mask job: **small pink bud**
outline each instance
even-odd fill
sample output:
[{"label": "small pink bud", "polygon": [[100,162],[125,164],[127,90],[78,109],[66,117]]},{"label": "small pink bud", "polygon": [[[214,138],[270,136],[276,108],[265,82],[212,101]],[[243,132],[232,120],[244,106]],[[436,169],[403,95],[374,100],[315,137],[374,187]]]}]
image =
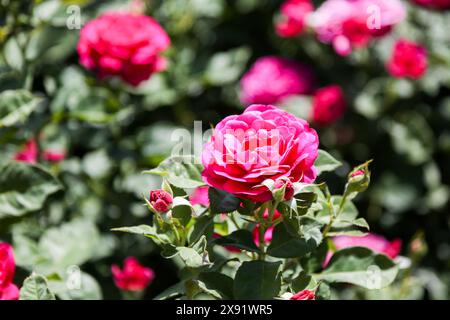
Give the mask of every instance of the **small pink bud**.
[{"label": "small pink bud", "polygon": [[351,177],[358,177],[356,176],[364,175],[365,171],[364,173],[364,170],[358,170],[356,171],[351,174]]},{"label": "small pink bud", "polygon": [[171,194],[161,189],[156,189],[158,190],[152,190],[150,193],[150,204],[152,205],[156,212],[161,213],[165,213],[170,210],[170,208],[173,202],[173,198]]},{"label": "small pink bud", "polygon": [[315,298],[315,294],[313,291],[309,290],[305,289],[307,290],[303,290],[293,295],[290,299],[291,300],[316,300]]}]

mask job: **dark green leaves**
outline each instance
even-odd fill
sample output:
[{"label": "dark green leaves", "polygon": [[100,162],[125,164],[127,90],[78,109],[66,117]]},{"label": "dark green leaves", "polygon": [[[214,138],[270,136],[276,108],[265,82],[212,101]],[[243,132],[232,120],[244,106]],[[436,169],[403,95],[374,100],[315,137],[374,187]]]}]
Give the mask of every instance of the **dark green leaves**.
[{"label": "dark green leaves", "polygon": [[240,205],[241,201],[236,197],[228,192],[210,187],[208,191],[208,194],[210,202],[210,206],[213,213],[227,213],[232,212],[238,209]]},{"label": "dark green leaves", "polygon": [[316,276],[316,278],[332,282],[340,282],[349,283],[361,286],[368,289],[379,289],[385,287],[394,281],[398,271],[396,264],[383,254],[377,254],[366,248],[362,247],[351,247],[336,252],[329,262],[325,270],[320,274]]},{"label": "dark green leaves", "polygon": [[18,217],[28,213],[42,209],[43,206],[48,197],[61,189],[59,182],[47,171],[41,167],[17,162],[12,162],[0,166],[0,219],[10,217]]},{"label": "dark green leaves", "polygon": [[279,272],[281,262],[249,261],[242,263],[236,274],[234,284],[234,298],[237,299],[260,300],[265,300],[272,299],[279,294],[281,283],[281,278]]},{"label": "dark green leaves", "polygon": [[42,100],[43,99],[35,96],[27,90],[8,90],[0,93],[0,128],[5,127],[9,127],[25,121],[34,110],[38,107]]},{"label": "dark green leaves", "polygon": [[283,258],[287,258],[300,257],[310,252],[317,247],[320,242],[317,242],[315,239],[311,238],[307,240],[305,237],[295,237],[290,234],[287,230],[284,224],[280,224],[275,228],[272,240],[267,250],[267,254],[268,254],[274,257]]}]

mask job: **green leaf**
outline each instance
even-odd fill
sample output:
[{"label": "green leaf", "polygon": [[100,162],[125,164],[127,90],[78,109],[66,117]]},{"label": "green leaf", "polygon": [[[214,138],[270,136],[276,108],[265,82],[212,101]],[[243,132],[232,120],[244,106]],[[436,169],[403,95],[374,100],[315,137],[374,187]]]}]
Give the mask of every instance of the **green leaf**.
[{"label": "green leaf", "polygon": [[285,225],[282,223],[275,227],[272,240],[267,250],[267,254],[274,257],[283,258],[288,258],[301,257],[315,249],[319,244],[316,239],[312,238],[308,239],[297,237],[292,236],[287,230]]},{"label": "green leaf", "polygon": [[190,189],[205,185],[201,177],[201,173],[203,168],[197,159],[192,156],[173,156],[166,159],[159,164],[158,167],[144,172],[145,173],[158,175],[167,179],[170,184],[183,189]]},{"label": "green leaf", "polygon": [[8,65],[12,68],[18,71],[22,71],[22,70],[24,63],[24,57],[22,51],[16,38],[10,38],[6,43],[3,51],[4,57]]},{"label": "green leaf", "polygon": [[61,279],[55,280],[49,279],[48,283],[50,290],[57,295],[59,299],[64,300],[102,300],[102,295],[101,288],[95,279],[90,275],[81,271],[76,267],[72,269],[68,267],[67,273]]},{"label": "green leaf", "polygon": [[202,235],[205,235],[207,239],[211,238],[214,231],[214,220],[212,216],[203,216],[197,219],[196,219],[195,223],[191,230],[192,230],[188,237],[189,241],[190,244],[194,243],[198,241]]},{"label": "green leaf", "polygon": [[331,282],[340,282],[358,285],[368,289],[380,289],[387,286],[394,281],[398,270],[396,264],[385,255],[372,252],[370,249],[362,247],[351,247],[335,252],[332,257],[325,270],[320,274],[316,275],[317,279],[325,280]]},{"label": "green leaf", "polygon": [[242,47],[235,49],[224,52],[217,53],[213,55],[206,69],[205,76],[208,82],[214,85],[222,85],[234,82],[239,78],[241,74],[244,70],[247,62],[250,56],[250,50],[246,47]]},{"label": "green leaf", "polygon": [[281,286],[281,278],[279,272],[281,262],[249,261],[247,261],[242,263],[235,276],[234,287],[234,299],[261,300],[265,300],[272,299],[279,294]]},{"label": "green leaf", "polygon": [[236,210],[240,207],[241,200],[233,195],[225,191],[210,187],[208,190],[208,194],[210,202],[210,207],[213,213],[227,213],[232,212]]},{"label": "green leaf", "polygon": [[39,166],[31,165],[19,162],[10,162],[0,166],[0,218],[19,217],[28,213],[42,209],[48,197],[61,189],[60,183],[47,171]]},{"label": "green leaf", "polygon": [[153,240],[159,245],[163,244],[167,244],[171,242],[167,235],[158,233],[156,227],[148,225],[140,225],[138,226],[124,227],[111,229],[111,231],[125,232],[130,233],[142,235],[149,238]]},{"label": "green leaf", "polygon": [[43,99],[35,96],[27,90],[7,90],[0,93],[0,128],[5,127],[10,127],[19,124],[24,123],[28,118],[33,111],[39,106]]},{"label": "green leaf", "polygon": [[253,237],[251,232],[247,230],[237,230],[226,236],[218,238],[213,240],[213,243],[218,245],[225,246],[231,246],[248,251],[255,252],[259,252],[259,249],[253,241]]},{"label": "green leaf", "polygon": [[318,172],[317,174],[320,175],[322,172],[333,171],[342,165],[342,163],[334,158],[330,154],[323,150],[319,149],[318,154],[318,156],[314,164]]},{"label": "green leaf", "polygon": [[307,274],[303,271],[298,275],[298,277],[294,279],[290,285],[291,289],[295,292],[297,292],[301,291],[305,289],[313,289],[317,286],[317,282],[312,276]]},{"label": "green leaf", "polygon": [[186,282],[182,281],[168,288],[159,294],[153,299],[156,300],[166,300],[174,298],[185,294],[185,283]]},{"label": "green leaf", "polygon": [[42,276],[37,274],[33,274],[25,279],[24,283],[20,290],[20,300],[55,300],[54,294],[50,291],[48,287],[47,280]]}]

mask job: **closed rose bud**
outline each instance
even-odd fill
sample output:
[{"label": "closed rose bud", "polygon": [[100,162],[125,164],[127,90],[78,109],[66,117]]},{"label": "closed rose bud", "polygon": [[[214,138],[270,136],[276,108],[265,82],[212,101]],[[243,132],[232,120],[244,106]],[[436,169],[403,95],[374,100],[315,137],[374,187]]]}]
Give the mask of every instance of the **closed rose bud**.
[{"label": "closed rose bud", "polygon": [[356,177],[362,175],[364,175],[364,171],[362,170],[358,170],[352,173],[351,174],[350,176],[352,177]]},{"label": "closed rose bud", "polygon": [[316,300],[315,298],[315,294],[313,291],[309,290],[305,289],[307,290],[303,290],[293,295],[290,299],[291,300]]},{"label": "closed rose bud", "polygon": [[153,269],[145,267],[140,264],[136,258],[132,257],[127,257],[124,262],[124,265],[122,271],[118,265],[113,265],[111,269],[113,276],[114,281],[117,287],[122,290],[127,291],[143,291],[151,282],[154,278],[154,274]]},{"label": "closed rose bud", "polygon": [[321,126],[325,126],[329,125],[333,123],[341,117],[344,113],[346,109],[346,104],[343,92],[341,88],[337,85],[331,85],[320,89],[315,93],[313,98],[312,117],[313,121],[317,124]]},{"label": "closed rose bud", "polygon": [[155,211],[158,213],[165,213],[169,211],[173,202],[173,198],[171,194],[161,189],[157,189],[159,190],[152,190],[150,193],[150,203]]},{"label": "closed rose bud", "polygon": [[294,195],[294,187],[293,183],[289,180],[285,180],[279,179],[275,181],[274,188],[276,194],[276,191],[283,188],[283,186],[285,186],[284,193],[284,198],[282,198],[286,201],[292,199],[292,198]]}]

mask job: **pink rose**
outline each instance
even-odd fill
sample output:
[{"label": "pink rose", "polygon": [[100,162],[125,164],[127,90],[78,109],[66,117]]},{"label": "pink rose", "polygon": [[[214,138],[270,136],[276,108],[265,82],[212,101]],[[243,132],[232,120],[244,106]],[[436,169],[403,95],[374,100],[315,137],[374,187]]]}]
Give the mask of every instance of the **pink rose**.
[{"label": "pink rose", "polygon": [[333,123],[341,117],[344,113],[346,109],[346,104],[343,92],[341,88],[337,85],[331,85],[320,89],[315,92],[313,99],[312,116],[313,122],[319,125],[324,126],[329,125]]},{"label": "pink rose", "polygon": [[272,199],[272,194],[268,188],[262,184],[265,179],[276,179],[284,177],[294,182],[312,183],[316,178],[317,173],[314,163],[318,153],[319,140],[316,131],[304,120],[297,118],[291,114],[270,105],[251,105],[240,115],[233,115],[227,117],[217,124],[211,139],[203,148],[202,161],[204,168],[202,175],[205,182],[211,186],[231,193],[239,197],[257,202],[264,202]]},{"label": "pink rose", "polygon": [[240,81],[241,91],[241,100],[244,105],[255,104],[275,104],[283,99],[292,95],[310,93],[313,87],[314,77],[310,68],[295,61],[290,60],[274,56],[266,56],[258,59]]},{"label": "pink rose", "polygon": [[189,197],[189,200],[192,205],[196,205],[198,204],[206,207],[210,205],[208,192],[209,188],[208,186],[200,186],[202,187],[197,187]]},{"label": "pink rose", "polygon": [[290,299],[291,300],[316,300],[315,298],[315,294],[313,291],[305,289],[293,295]]},{"label": "pink rose", "polygon": [[0,243],[0,300],[18,300],[19,296],[19,290],[17,286],[13,284],[13,280],[15,272],[15,262],[13,253],[13,249],[11,245],[7,243]]},{"label": "pink rose", "polygon": [[77,48],[81,64],[88,69],[95,70],[101,78],[118,75],[126,82],[135,86],[148,79],[154,73],[164,70],[166,66],[166,60],[160,56],[161,52],[167,49],[170,44],[170,39],[164,30],[153,18],[143,15],[124,12],[108,12],[89,22],[82,28]]},{"label": "pink rose", "polygon": [[[361,237],[355,236],[339,236],[332,238],[333,243],[337,251],[345,248],[359,246],[368,248],[377,253],[381,253],[386,255],[392,259],[396,258],[400,252],[402,243],[400,239],[396,239],[391,242],[386,239],[382,236],[371,233]],[[328,252],[327,256],[323,264],[324,268],[327,265],[333,254],[332,252]]]},{"label": "pink rose", "polygon": [[450,0],[413,0],[413,2],[421,6],[434,9],[441,10],[450,9]]},{"label": "pink rose", "polygon": [[152,269],[143,266],[138,262],[136,258],[132,257],[127,257],[124,262],[123,270],[121,270],[119,266],[113,265],[111,268],[115,284],[119,289],[127,291],[143,291],[151,282],[154,278],[154,273]]},{"label": "pink rose", "polygon": [[406,10],[401,1],[397,0],[327,0],[318,8],[312,17],[311,24],[315,31],[320,41],[332,44],[336,52],[341,55],[347,55],[351,52],[353,47],[362,47],[367,46],[369,42],[375,38],[383,36],[389,32],[393,27],[404,19],[406,15]]},{"label": "pink rose", "polygon": [[[274,226],[271,226],[265,231],[264,236],[264,241],[267,245],[268,244],[272,241],[273,236]],[[257,224],[253,230],[253,238],[254,242],[258,247],[260,243],[259,232],[259,224]],[[277,220],[281,215],[277,209],[274,213],[272,220],[273,221]],[[269,218],[269,214],[268,210],[266,210],[263,215],[263,219],[268,220]]]},{"label": "pink rose", "polygon": [[169,211],[173,202],[173,198],[171,194],[161,189],[157,189],[159,190],[152,190],[150,193],[150,199],[149,201],[152,206],[155,210],[156,212],[161,213],[165,213]]},{"label": "pink rose", "polygon": [[427,55],[425,47],[422,46],[414,42],[404,39],[400,39],[395,43],[391,57],[386,66],[389,73],[393,76],[398,78],[407,77],[414,79],[418,79],[424,75],[427,69],[428,62],[427,61]]},{"label": "pink rose", "polygon": [[310,0],[286,0],[281,7],[281,17],[279,21],[277,21],[275,25],[276,31],[281,37],[295,37],[302,33],[305,25],[305,20],[308,15],[313,12],[314,8]]}]

